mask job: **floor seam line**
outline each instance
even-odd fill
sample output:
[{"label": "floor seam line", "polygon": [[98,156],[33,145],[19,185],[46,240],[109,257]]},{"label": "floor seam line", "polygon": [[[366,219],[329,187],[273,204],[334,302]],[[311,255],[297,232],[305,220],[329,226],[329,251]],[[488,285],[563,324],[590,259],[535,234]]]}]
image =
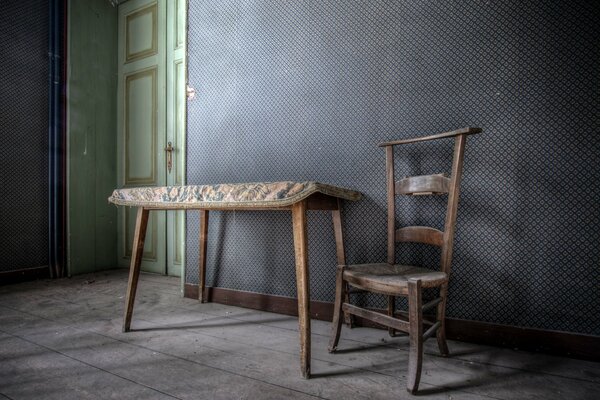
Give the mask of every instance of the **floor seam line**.
[{"label": "floor seam line", "polygon": [[[49,321],[61,324],[66,327],[76,329],[82,332],[90,333],[116,341],[125,344],[161,354],[170,357],[205,367],[211,369],[223,372],[259,382],[272,386],[278,387],[283,389],[310,396],[319,399],[327,400],[328,399],[311,393],[303,392],[299,390],[279,385],[249,376],[204,364],[193,360],[167,353],[123,340],[91,330],[84,329],[71,325],[67,324],[51,319],[28,313],[2,305],[0,305],[2,307],[10,309]],[[86,362],[52,349],[48,347],[29,340],[25,338],[0,330],[0,331],[10,336],[16,337],[49,350],[57,353],[74,360],[98,369],[112,374],[137,384],[137,382],[102,369]],[[157,391],[161,393],[160,391],[139,383],[141,385]],[[169,395],[179,400],[183,400],[182,399]]]},{"label": "floor seam line", "polygon": [[[500,368],[503,368],[516,371],[532,373],[540,375],[545,375],[551,377],[557,377],[577,381],[598,384],[594,381],[580,378],[564,376],[546,372],[508,366],[502,365],[479,361],[474,361],[462,358],[449,356],[450,357],[442,357],[448,360],[455,360],[464,363],[471,363]],[[232,319],[237,321],[260,325],[265,327],[281,329],[290,332],[298,332],[296,330],[273,325],[260,323],[259,321],[250,321],[239,318],[220,315],[208,312],[201,312],[206,315],[210,315],[214,317],[218,317]],[[397,347],[390,343],[387,343],[377,346],[380,347],[390,348],[408,353],[408,349]],[[352,339],[344,338],[345,341],[366,345],[368,342]],[[327,339],[330,336],[312,332],[312,335],[316,335]],[[288,315],[286,314],[279,314],[261,310],[256,310],[258,311],[270,313],[278,315]],[[434,355],[428,355],[431,356],[440,358],[440,356]],[[282,352],[285,354],[292,354],[287,352]],[[320,361],[329,362],[325,360],[320,359]],[[223,304],[227,307],[232,305]],[[238,342],[236,343],[245,344],[242,342]],[[355,329],[360,329],[360,327],[356,327]],[[213,338],[218,336],[209,336]],[[145,320],[146,323],[151,321]],[[163,327],[169,325],[162,325]]]},{"label": "floor seam line", "polygon": [[0,329],[0,331],[8,335],[22,340],[40,347],[78,362],[93,368],[138,385],[178,400],[183,400],[183,399],[172,395],[167,393],[131,379],[120,375],[89,363],[44,345],[33,341],[21,336],[10,333]]},{"label": "floor seam line", "polygon": [[[540,371],[534,371],[526,369],[477,361],[473,361],[461,358],[453,357],[447,357],[446,360],[457,361],[463,363],[473,363],[485,366],[491,366],[516,371],[525,372],[552,377],[556,377],[575,381],[598,384],[596,381],[573,377],[569,377]],[[266,327],[281,329],[290,332],[297,332],[296,330],[262,323],[253,321],[246,320],[232,316],[226,316],[204,311],[200,311],[200,313],[214,317],[231,319],[236,321],[254,324]],[[58,321],[49,319],[31,313],[16,309],[11,308],[0,304],[0,307],[4,307],[55,322]],[[401,348],[392,347],[392,344],[387,343],[380,346],[382,347],[391,348],[406,352],[409,350]],[[367,370],[336,363],[338,365],[364,371],[372,372],[380,374],[380,372]],[[351,339],[343,339],[346,341],[362,344],[368,344],[367,342]],[[257,310],[257,311],[269,313],[277,315],[284,315],[289,317],[293,317],[286,314],[282,314],[272,313],[267,311]],[[218,336],[208,335],[202,332],[197,332],[198,333],[208,337],[218,338]],[[312,334],[322,337],[326,338],[329,336],[316,333]],[[186,310],[186,308],[174,305],[174,307],[179,309]],[[274,350],[286,354],[294,354],[289,352]],[[323,359],[316,359],[322,362],[331,362]],[[191,329],[185,329],[190,332],[195,332],[192,327]],[[247,344],[243,342],[233,341],[239,344]],[[267,347],[260,346],[258,347],[273,350]],[[162,327],[167,327],[170,325],[159,325]],[[145,322],[154,323],[148,320],[144,320]],[[68,304],[78,304],[68,302],[64,301]],[[228,306],[232,306],[219,303],[214,303]],[[76,327],[71,325],[65,325],[71,327]],[[437,357],[434,354],[429,356]],[[87,331],[92,332],[97,333],[94,331]],[[129,343],[124,341],[122,343]],[[391,375],[381,374],[387,376]],[[105,336],[111,338],[111,336]]]}]

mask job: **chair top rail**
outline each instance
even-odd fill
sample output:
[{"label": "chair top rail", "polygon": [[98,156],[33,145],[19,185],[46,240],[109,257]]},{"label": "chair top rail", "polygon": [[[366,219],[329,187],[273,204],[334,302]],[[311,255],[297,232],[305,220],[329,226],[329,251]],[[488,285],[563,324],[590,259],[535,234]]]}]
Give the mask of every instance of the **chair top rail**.
[{"label": "chair top rail", "polygon": [[465,127],[456,130],[433,135],[413,138],[399,140],[381,143],[377,146],[382,147],[406,144],[420,142],[439,139],[446,138],[454,137],[460,135],[467,135],[481,133],[483,129],[475,127]]}]

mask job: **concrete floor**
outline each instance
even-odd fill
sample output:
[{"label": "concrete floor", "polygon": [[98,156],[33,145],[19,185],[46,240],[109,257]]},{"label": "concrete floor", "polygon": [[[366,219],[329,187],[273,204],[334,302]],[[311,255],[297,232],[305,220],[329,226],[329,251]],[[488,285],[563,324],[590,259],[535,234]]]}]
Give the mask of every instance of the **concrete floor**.
[{"label": "concrete floor", "polygon": [[121,333],[121,320],[127,276],[126,271],[118,270],[53,281],[41,281],[0,287],[0,399],[283,399],[446,399],[600,399],[600,363],[596,363],[450,341],[451,358],[438,357],[435,341],[427,341],[421,385],[422,394],[415,398],[405,391],[408,350],[407,337],[389,338],[386,331],[365,328],[343,329],[339,353],[331,355],[326,351],[329,323],[313,320],[312,380],[302,380],[299,370],[297,320],[292,317],[211,303],[202,305],[196,301],[179,297],[179,279],[152,275],[142,275],[130,334]]}]

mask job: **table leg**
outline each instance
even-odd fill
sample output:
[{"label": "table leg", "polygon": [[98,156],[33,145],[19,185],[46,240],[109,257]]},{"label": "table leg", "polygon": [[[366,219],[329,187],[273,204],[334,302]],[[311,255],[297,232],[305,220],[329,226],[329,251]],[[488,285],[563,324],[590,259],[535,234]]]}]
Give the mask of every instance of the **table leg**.
[{"label": "table leg", "polygon": [[305,200],[292,205],[293,232],[295,253],[297,288],[300,341],[301,371],[304,378],[310,378],[311,341],[310,299],[309,280],[308,257],[307,239],[306,218],[306,210],[307,208]]},{"label": "table leg", "polygon": [[139,206],[136,221],[135,232],[133,242],[128,285],[126,294],[125,311],[122,332],[129,332],[130,328],[134,304],[143,253],[145,237],[149,214],[149,210]]},{"label": "table leg", "polygon": [[346,265],[345,257],[345,253],[343,237],[343,233],[341,219],[341,203],[340,199],[337,200],[338,206],[337,210],[332,210],[332,215],[334,231],[334,235],[336,244],[337,265]]},{"label": "table leg", "polygon": [[207,302],[207,297],[205,280],[206,274],[207,242],[209,210],[203,210],[199,210],[200,218],[199,252],[199,290],[198,297],[201,303]]}]

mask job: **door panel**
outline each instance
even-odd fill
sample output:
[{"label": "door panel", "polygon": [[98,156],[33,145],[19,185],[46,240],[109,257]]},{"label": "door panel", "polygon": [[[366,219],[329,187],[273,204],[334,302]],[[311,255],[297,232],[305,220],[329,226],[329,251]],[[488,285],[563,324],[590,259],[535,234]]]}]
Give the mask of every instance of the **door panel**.
[{"label": "door panel", "polygon": [[[131,0],[119,6],[119,33],[118,126],[118,166],[120,187],[151,186],[166,186],[166,159],[164,150],[166,143],[166,9],[164,0]],[[151,211],[141,267],[143,271],[166,274],[166,211]],[[121,208],[119,212],[118,238],[119,242],[119,266],[129,266],[132,241],[135,227],[135,209]]]},{"label": "door panel", "polygon": [[125,108],[124,112],[125,134],[125,186],[144,185],[154,186],[158,184],[157,161],[157,136],[156,113],[150,110],[156,110],[157,98],[157,67],[132,73],[125,77]]},{"label": "door panel", "polygon": [[158,7],[157,3],[152,3],[126,15],[126,38],[125,61],[130,62],[150,56],[158,53]]}]

